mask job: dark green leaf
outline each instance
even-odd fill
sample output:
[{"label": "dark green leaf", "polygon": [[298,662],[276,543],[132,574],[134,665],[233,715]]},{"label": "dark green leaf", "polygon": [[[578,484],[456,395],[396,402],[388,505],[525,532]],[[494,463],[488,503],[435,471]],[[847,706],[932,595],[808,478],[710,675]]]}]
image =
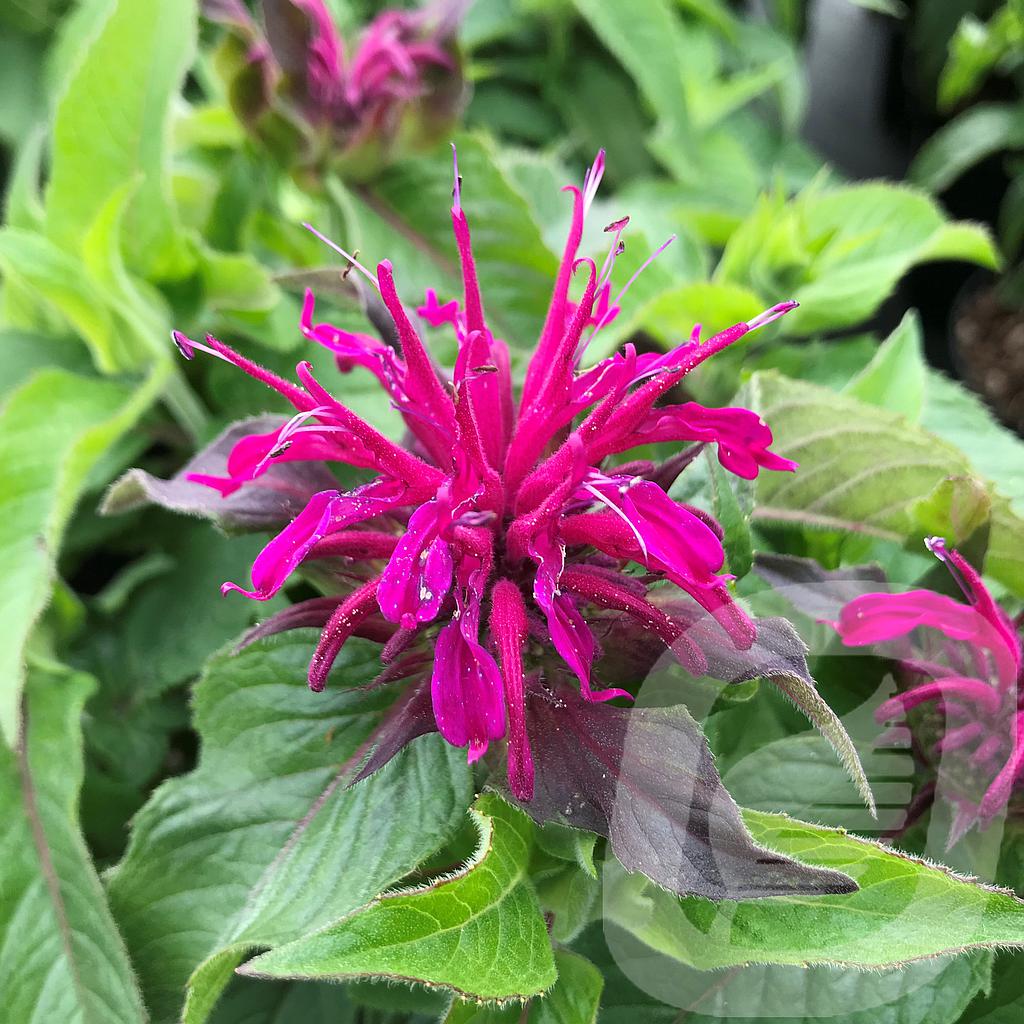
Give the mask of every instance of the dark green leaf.
[{"label": "dark green leaf", "polygon": [[379,672],[379,648],[365,641],[351,640],[341,654],[324,695],[308,691],[305,671],[317,632],[302,629],[255,643],[237,656],[214,658],[195,695],[197,724],[203,743],[201,762],[193,773],[164,784],[136,818],[128,854],[110,877],[111,902],[132,952],[156,1020],[177,1020],[188,990],[187,1022],[203,1021],[246,952],[287,943],[348,913],[412,870],[458,828],[470,799],[470,780],[463,755],[436,737],[422,739],[375,777],[349,789],[343,786],[389,694],[358,690]]},{"label": "dark green leaf", "polygon": [[969,1001],[989,983],[992,953],[981,952],[914,963],[899,969],[869,972],[831,967],[790,967],[751,965],[725,972],[688,969],[642,945],[612,925],[593,926],[575,946],[597,965],[605,980],[600,1021],[604,1024],[711,1024],[744,1019],[783,1024],[822,1024],[826,1019],[834,1024],[955,1024]]}]

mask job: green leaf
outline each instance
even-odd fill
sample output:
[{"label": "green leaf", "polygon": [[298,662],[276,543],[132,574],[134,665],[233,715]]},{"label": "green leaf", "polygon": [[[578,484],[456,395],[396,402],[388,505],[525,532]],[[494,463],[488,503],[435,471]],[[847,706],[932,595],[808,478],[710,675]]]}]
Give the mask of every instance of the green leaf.
[{"label": "green leaf", "polygon": [[480,846],[474,858],[456,873],[414,889],[389,892],[322,931],[259,956],[241,968],[243,974],[261,977],[294,978],[329,978],[376,977],[413,980],[477,998],[498,1001],[523,1000],[549,989],[556,979],[556,969],[544,921],[525,873],[534,829],[528,817],[492,794],[481,796],[472,810],[480,829]]},{"label": "green leaf", "polygon": [[690,283],[671,289],[656,297],[637,314],[643,326],[665,342],[676,345],[688,337],[696,324],[701,324],[706,335],[744,321],[750,320],[766,308],[766,304],[754,291],[742,286],[728,283],[707,281]]},{"label": "green leaf", "polygon": [[929,370],[926,395],[921,424],[925,428],[957,448],[966,455],[974,469],[982,476],[994,482],[1000,493],[1006,496],[1018,510],[1024,509],[1024,440],[995,420],[986,404],[973,392],[935,370]]},{"label": "green leaf", "polygon": [[126,215],[124,243],[129,268],[147,278],[178,278],[189,270],[192,257],[178,225],[170,197],[167,161],[170,111],[194,52],[197,15],[195,0],[117,0],[73,73],[57,106],[54,123],[52,174],[46,197],[46,227],[51,238],[69,252],[76,252],[82,237],[112,193],[127,182],[141,179]]},{"label": "green leaf", "polygon": [[200,271],[202,276],[204,297],[211,308],[215,310],[258,312],[272,309],[280,298],[279,292],[268,271],[249,253],[226,253],[203,247],[200,252]]},{"label": "green leaf", "polygon": [[955,1024],[972,998],[987,987],[990,978],[992,954],[986,951],[919,962],[885,972],[810,966],[802,967],[751,965],[724,973],[689,970],[649,949],[612,925],[591,927],[576,945],[598,968],[605,979],[600,1024],[682,1024],[720,1024],[724,1020],[770,1021],[774,1024],[821,1024],[826,1019],[834,1024]]},{"label": "green leaf", "polygon": [[915,311],[906,313],[899,325],[882,344],[869,364],[842,389],[843,393],[862,401],[904,415],[911,423],[919,420],[924,403],[927,369],[923,354],[920,321]]},{"label": "green leaf", "polygon": [[110,373],[132,363],[132,357],[115,325],[113,312],[103,292],[92,282],[84,264],[80,259],[65,252],[41,235],[25,230],[7,228],[0,230],[0,264],[8,284],[14,280],[36,292],[62,315],[87,344],[100,371]]},{"label": "green leaf", "polygon": [[[500,166],[491,144],[473,135],[463,135],[457,140],[459,167],[463,179],[462,202],[470,225],[477,270],[486,312],[513,347],[532,348],[539,336],[557,269],[555,257],[546,247],[526,201]],[[447,147],[431,156],[417,158],[394,165],[375,180],[372,186],[355,193],[396,231],[455,277],[457,258],[450,217],[453,176],[450,151]],[[404,294],[410,292],[409,282],[398,259],[394,259],[398,285]],[[394,254],[370,250],[367,258],[376,261]],[[423,296],[408,294],[409,301],[419,302]],[[440,290],[444,282],[428,282]]]},{"label": "green leaf", "polygon": [[270,984],[236,977],[210,1017],[210,1024],[362,1024],[361,1011],[349,1001],[345,987],[331,984],[295,983]]},{"label": "green leaf", "polygon": [[753,504],[753,490],[745,480],[729,475],[720,464],[715,454],[709,450],[705,450],[704,457],[708,467],[711,486],[713,513],[723,531],[723,545],[727,553],[728,571],[739,580],[749,573],[753,562],[753,542],[749,519]]},{"label": "green leaf", "polygon": [[599,882],[577,866],[558,862],[553,867],[532,872],[532,876],[542,908],[550,921],[550,931],[554,939],[561,943],[570,943],[593,918],[595,905],[600,891]]},{"label": "green leaf", "polygon": [[1018,149],[1024,147],[1024,108],[1017,104],[979,104],[972,107],[940,129],[922,146],[908,172],[909,178],[918,184],[937,192],[943,191],[968,169],[987,157],[1006,149]]},{"label": "green leaf", "polygon": [[985,992],[983,997],[971,1004],[962,1018],[963,1024],[1018,1024],[1024,1012],[1024,973],[1021,969],[1024,956],[1007,952],[998,956],[993,973],[991,989]]},{"label": "green leaf", "polygon": [[576,864],[592,878],[597,879],[597,871],[594,859],[594,853],[597,837],[595,833],[574,829],[552,821],[537,830],[536,843],[538,847],[551,856]]},{"label": "green leaf", "polygon": [[46,367],[58,367],[86,374],[91,366],[85,350],[70,337],[55,337],[51,335],[0,328],[0,399],[19,386],[34,373]]},{"label": "green leaf", "polygon": [[8,398],[0,414],[0,560],[4,566],[0,597],[0,731],[11,743],[16,733],[23,653],[31,628],[48,601],[56,570],[55,564],[63,532],[89,474],[113,442],[128,430],[162,386],[161,370],[156,372],[134,393],[122,385],[81,376],[59,369],[44,369],[35,374]]},{"label": "green leaf", "polygon": [[723,774],[723,781],[736,800],[750,810],[778,812],[832,826],[854,829],[861,835],[880,835],[905,823],[907,807],[913,795],[914,762],[907,748],[876,748],[871,745],[879,732],[872,721],[871,731],[858,737],[864,769],[878,804],[878,819],[872,819],[862,806],[860,794],[848,775],[836,761],[835,755],[824,737],[811,733],[800,733],[759,745]]},{"label": "green leaf", "polygon": [[226,598],[220,594],[220,585],[226,580],[246,579],[253,561],[266,542],[264,537],[226,537],[207,525],[180,523],[170,543],[161,544],[157,537],[150,537],[151,553],[167,559],[158,577],[133,589],[126,607],[115,610],[109,626],[110,638],[118,652],[118,669],[122,685],[130,688],[138,696],[155,697],[173,685],[197,676],[206,658],[224,644],[225,638],[238,635],[258,617],[265,618],[277,608],[258,608],[250,602]]},{"label": "green leaf", "polygon": [[1024,946],[1024,903],[1013,896],[838,830],[811,825],[783,816],[746,810],[743,817],[754,838],[765,846],[815,865],[841,870],[853,876],[861,888],[845,896],[781,897],[760,901],[710,903],[693,898],[677,898],[637,877],[611,871],[606,877],[605,918],[631,932],[647,945],[687,965],[706,971],[754,962],[772,964],[835,964],[873,969],[898,966],[922,958],[980,948]]},{"label": "green leaf", "polygon": [[806,335],[856,324],[871,316],[909,268],[933,259],[964,259],[994,267],[999,260],[987,231],[979,225],[949,224],[934,200],[910,187],[875,182],[828,189],[813,185],[789,203],[779,194],[763,198],[755,212],[731,237],[715,275],[716,280],[751,287],[766,300],[797,299],[802,306],[785,318],[782,329],[791,334]]},{"label": "green leaf", "polygon": [[17,149],[24,138],[44,113],[44,94],[41,79],[41,70],[44,47],[40,41],[16,32],[7,31],[0,33],[0,138],[13,149]]},{"label": "green leaf", "polygon": [[435,736],[421,739],[375,776],[349,789],[344,786],[364,742],[391,697],[386,691],[359,689],[379,672],[379,647],[353,639],[344,648],[324,694],[309,692],[305,672],[318,631],[298,630],[255,643],[236,656],[222,654],[213,659],[195,692],[196,724],[202,739],[202,756],[195,772],[163,784],[135,819],[129,851],[109,878],[110,902],[131,950],[156,1021],[178,1020],[187,991],[184,1019],[191,1024],[204,1020],[247,951],[285,944],[352,911],[413,870],[460,826],[471,797],[471,782],[464,756]]},{"label": "green leaf", "polygon": [[588,961],[576,954],[563,949],[554,953],[559,977],[554,986],[543,995],[532,1000],[526,1013],[518,1006],[501,1006],[456,1000],[444,1018],[443,1024],[594,1024],[597,1018],[603,981],[600,972]]},{"label": "green leaf", "polygon": [[658,120],[656,132],[649,144],[655,155],[682,180],[694,174],[693,134],[689,121],[687,98],[682,69],[686,66],[684,41],[679,23],[668,0],[651,0],[641,5],[630,6],[598,0],[574,0],[577,9],[604,44],[628,71]]},{"label": "green leaf", "polygon": [[32,672],[26,687],[25,727],[15,751],[0,743],[0,814],[5,822],[0,847],[0,975],[4,980],[3,1010],[7,1021],[59,1021],[74,1024],[104,1024],[114,1020],[128,1024],[144,1024],[146,1017],[126,952],[106,904],[104,894],[78,827],[77,804],[83,774],[80,714],[94,683],[86,675]]},{"label": "green leaf", "polygon": [[[755,522],[789,523],[813,529],[835,530],[892,540],[921,537],[920,504],[947,478],[962,478],[963,496],[947,502],[947,508],[971,508],[972,465],[960,450],[896,415],[818,386],[785,378],[770,372],[752,376],[747,403],[766,419],[775,435],[774,450],[801,463],[796,474],[762,474],[758,481],[758,502],[753,515]],[[984,569],[1016,592],[1024,593],[1024,523],[1005,499],[989,488],[993,503],[990,544]],[[928,521],[955,544],[966,538],[956,535],[954,522],[940,523]],[[973,512],[960,519],[967,524],[975,520]],[[930,511],[942,508],[942,502],[932,501]]]}]

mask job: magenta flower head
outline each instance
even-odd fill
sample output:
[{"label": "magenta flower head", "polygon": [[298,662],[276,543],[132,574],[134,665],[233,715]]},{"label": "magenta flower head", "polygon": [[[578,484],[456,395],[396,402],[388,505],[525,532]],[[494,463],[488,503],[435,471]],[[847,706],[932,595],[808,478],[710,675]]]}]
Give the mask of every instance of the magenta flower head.
[{"label": "magenta flower head", "polygon": [[1017,627],[998,606],[976,570],[955,550],[948,550],[940,537],[925,541],[930,550],[946,564],[967,599],[967,603],[925,589],[901,593],[869,593],[857,597],[842,609],[836,628],[848,646],[879,645],[900,662],[909,687],[883,703],[875,713],[879,723],[901,720],[920,706],[944,713],[944,719],[932,716],[921,723],[928,746],[925,756],[940,762],[943,772],[954,788],[957,810],[949,845],[953,845],[974,824],[984,827],[1009,804],[1024,766],[1024,701],[1022,687],[1022,646]]},{"label": "magenta flower head", "polygon": [[261,0],[261,21],[254,18],[241,0],[205,0],[205,15],[231,30],[218,62],[229,78],[231,100],[238,115],[255,133],[293,162],[298,147],[303,164],[316,165],[327,160],[353,178],[365,181],[402,150],[429,147],[448,134],[463,104],[465,90],[454,37],[466,5],[465,0],[441,0],[420,10],[386,10],[366,26],[349,48],[338,32],[325,0]]},{"label": "magenta flower head", "polygon": [[[390,261],[371,272],[346,255],[392,323],[395,345],[316,321],[314,296],[306,294],[301,326],[305,336],[333,351],[342,369],[360,366],[373,373],[408,427],[405,444],[396,444],[350,410],[315,379],[308,362],[297,366],[298,385],[276,377],[211,337],[202,346],[176,333],[175,340],[186,357],[198,348],[228,361],[276,390],[296,411],[282,427],[238,438],[229,452],[226,475],[191,475],[230,499],[287,462],[342,463],[368,471],[371,479],[351,490],[321,489],[255,559],[250,585],[227,583],[224,588],[262,602],[274,596],[300,566],[344,592],[294,606],[256,629],[258,635],[314,622],[324,628],[309,667],[309,686],[319,692],[344,642],[357,633],[383,641],[384,679],[412,678],[433,715],[428,724],[475,762],[497,741],[507,738],[509,783],[516,796],[527,801],[533,790],[533,765],[523,695],[546,678],[573,677],[585,702],[604,702],[630,693],[601,679],[599,638],[591,626],[612,616],[626,619],[700,675],[708,669],[707,655],[690,628],[701,617],[700,637],[742,652],[755,643],[756,626],[729,594],[720,527],[705,513],[669,497],[668,488],[702,444],[715,445],[722,466],[748,479],[763,469],[792,471],[794,464],[771,452],[772,432],[756,414],[741,408],[710,409],[693,402],[660,404],[692,369],[753,330],[788,312],[796,303],[783,303],[702,343],[698,333],[666,354],[639,354],[632,345],[584,370],[580,360],[594,337],[617,315],[622,294],[611,300],[611,278],[625,221],[611,225],[611,249],[602,267],[578,253],[587,214],[602,175],[601,153],[580,189],[571,185],[572,221],[546,318],[521,388],[514,387],[508,348],[488,327],[457,170],[451,218],[464,281],[461,299],[441,303],[431,290],[417,312],[420,322],[455,334],[459,351],[450,371],[436,366],[415,320],[399,299]],[[655,442],[688,446],[661,464],[621,459],[623,452]]]}]

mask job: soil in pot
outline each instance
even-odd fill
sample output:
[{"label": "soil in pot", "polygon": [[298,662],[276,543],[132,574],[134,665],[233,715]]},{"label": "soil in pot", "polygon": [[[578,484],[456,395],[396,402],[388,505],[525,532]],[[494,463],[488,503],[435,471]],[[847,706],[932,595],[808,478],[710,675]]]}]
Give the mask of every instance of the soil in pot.
[{"label": "soil in pot", "polygon": [[986,400],[1000,419],[1009,427],[1024,436],[1024,309],[1008,307],[1001,302],[994,286],[976,293],[958,309],[954,322],[954,342],[957,360],[963,379]]}]

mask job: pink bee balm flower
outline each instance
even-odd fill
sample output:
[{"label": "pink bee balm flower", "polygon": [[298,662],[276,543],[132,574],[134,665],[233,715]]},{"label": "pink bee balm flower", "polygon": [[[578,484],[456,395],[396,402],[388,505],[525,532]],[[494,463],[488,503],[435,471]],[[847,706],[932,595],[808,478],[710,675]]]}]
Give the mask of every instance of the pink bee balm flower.
[{"label": "pink bee balm flower", "polygon": [[[595,703],[630,694],[599,679],[599,647],[587,615],[615,611],[670,648],[695,673],[708,668],[701,650],[685,635],[694,618],[647,598],[651,584],[666,580],[708,613],[723,642],[744,651],[756,641],[755,625],[729,594],[720,529],[706,513],[674,500],[666,490],[693,454],[692,447],[664,464],[611,462],[610,457],[650,442],[717,444],[719,460],[731,471],[752,479],[761,469],[792,470],[795,464],[772,453],[770,428],[749,410],[659,403],[693,368],[753,330],[795,307],[791,301],[701,342],[698,333],[666,354],[638,354],[632,346],[586,370],[580,368],[582,352],[618,309],[608,298],[621,225],[603,269],[578,253],[586,216],[604,167],[601,153],[581,189],[570,185],[573,218],[543,329],[520,390],[514,387],[508,346],[488,328],[457,171],[451,216],[463,277],[462,299],[441,304],[432,291],[418,312],[424,323],[455,332],[459,351],[451,372],[437,366],[396,289],[392,265],[385,259],[372,273],[349,256],[351,266],[366,277],[393,322],[396,347],[316,321],[314,297],[307,293],[302,316],[302,333],[336,353],[344,367],[362,366],[374,373],[409,430],[404,445],[388,439],[324,389],[307,362],[297,366],[298,385],[277,377],[209,336],[204,346],[176,333],[175,342],[188,358],[198,348],[228,361],[277,391],[296,411],[280,430],[244,436],[232,446],[225,476],[192,476],[226,496],[253,485],[276,464],[290,460],[339,462],[369,470],[374,478],[352,490],[322,489],[264,549],[253,564],[251,585],[224,584],[257,601],[272,598],[298,568],[319,563],[319,577],[341,562],[347,593],[259,626],[260,635],[317,620],[324,627],[309,669],[309,686],[319,692],[343,643],[354,634],[388,636],[382,655],[388,679],[414,674],[428,684],[434,724],[445,738],[477,760],[494,741],[507,737],[510,786],[517,797],[528,800],[533,790],[533,765],[524,718],[524,691],[540,670],[574,676],[584,699]],[[569,298],[574,281],[582,294]]]},{"label": "pink bee balm flower", "polygon": [[1022,643],[1016,627],[994,600],[977,571],[955,550],[948,550],[942,538],[930,538],[925,544],[949,569],[967,599],[967,604],[928,590],[860,595],[843,607],[836,627],[847,646],[887,645],[915,684],[883,703],[874,713],[879,724],[903,719],[913,708],[931,704],[945,712],[945,733],[932,744],[931,754],[942,755],[942,769],[957,787],[957,813],[950,839],[951,846],[974,824],[984,827],[1007,806],[1024,767],[1024,691],[1022,687]]},{"label": "pink bee balm flower", "polygon": [[461,102],[464,90],[453,38],[466,5],[465,0],[443,0],[419,10],[387,10],[368,23],[349,51],[324,0],[264,0],[262,4],[262,25],[250,14],[241,0],[204,0],[206,16],[227,26],[243,41],[246,59],[232,95],[241,118],[254,127],[274,104],[275,94],[287,100],[276,111],[290,121],[295,110],[300,111],[311,143],[335,160],[340,155],[367,176],[377,166],[382,155],[401,138],[422,133],[424,142],[436,142],[439,131],[446,131]]}]

